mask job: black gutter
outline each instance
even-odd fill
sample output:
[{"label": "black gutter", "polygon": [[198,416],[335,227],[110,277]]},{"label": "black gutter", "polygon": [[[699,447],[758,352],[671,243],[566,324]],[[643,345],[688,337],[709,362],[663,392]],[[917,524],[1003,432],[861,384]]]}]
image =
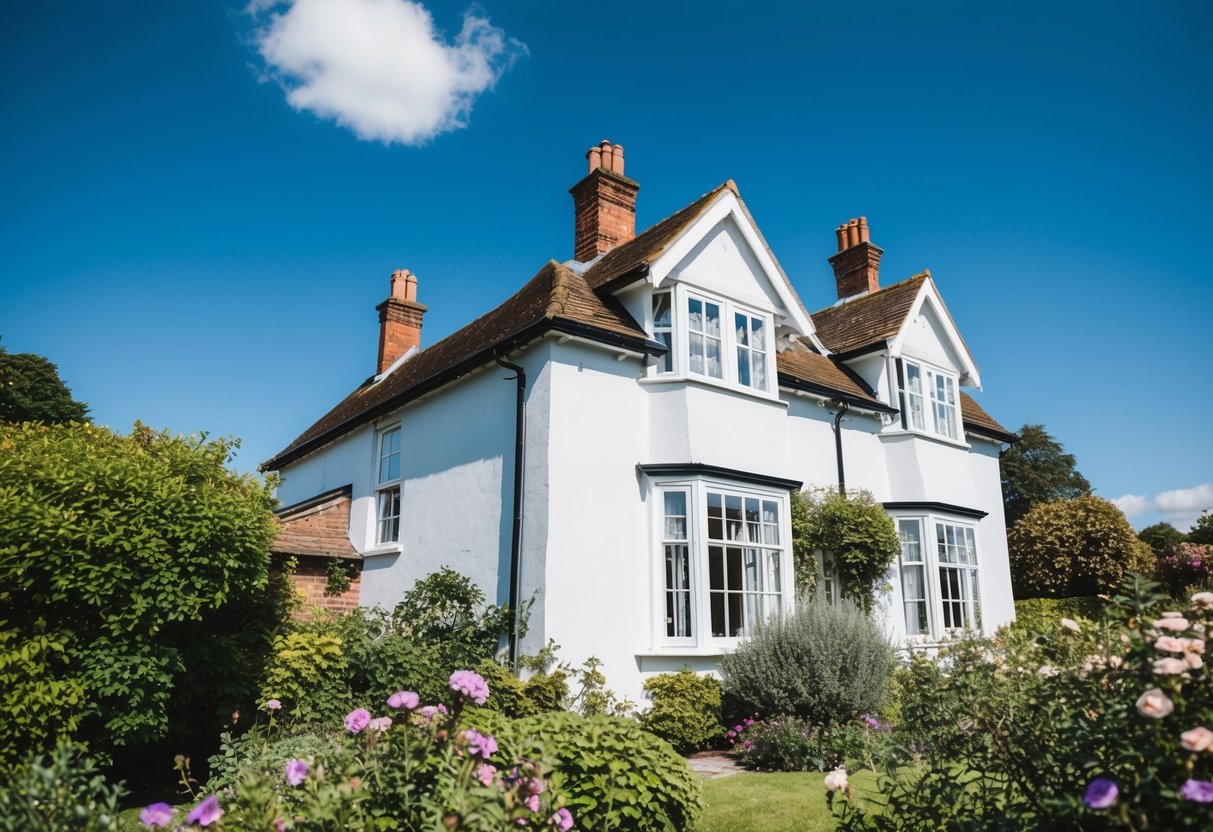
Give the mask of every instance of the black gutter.
[{"label": "black gutter", "polygon": [[778,373],[778,379],[780,386],[786,387],[819,395],[824,398],[846,403],[856,408],[878,413],[897,414],[898,410],[881,402],[864,398],[833,389],[829,387],[811,382],[783,373]]},{"label": "black gutter", "polygon": [[963,426],[966,431],[1007,444],[1013,444],[1020,441],[1020,437],[1015,434],[1005,432],[975,423],[962,420]]},{"label": "black gutter", "polygon": [[978,519],[982,519],[989,515],[987,511],[957,505],[931,501],[895,501],[893,502],[886,502],[882,504],[885,509],[890,511],[901,510],[916,510],[940,512],[952,514]]},{"label": "black gutter", "polygon": [[495,363],[514,372],[513,380],[517,381],[516,390],[515,419],[516,426],[513,487],[513,510],[508,611],[508,657],[511,670],[517,672],[519,629],[518,607],[520,594],[520,569],[522,529],[523,467],[525,444],[525,398],[526,376],[522,366],[507,361],[498,356],[494,356]]},{"label": "black gutter", "polygon": [[550,331],[559,331],[608,345],[633,350],[639,353],[656,355],[663,354],[668,350],[664,344],[647,338],[634,337],[601,329],[567,319],[546,317],[537,320],[468,357],[439,371],[304,443],[267,460],[258,467],[260,471],[278,470],[359,426],[389,412],[450,382],[493,360],[499,355],[508,353]]},{"label": "black gutter", "polygon": [[886,339],[859,347],[853,348],[844,352],[831,352],[830,357],[837,361],[844,361],[887,349],[888,343]]},{"label": "black gutter", "polygon": [[849,408],[846,402],[840,401],[838,411],[833,420],[833,429],[835,434],[837,462],[838,484],[839,494],[846,495],[845,478],[845,472],[840,424],[843,417]]},{"label": "black gutter", "polygon": [[641,472],[651,476],[714,476],[735,481],[799,492],[803,485],[802,481],[749,472],[725,467],[701,463],[638,463],[636,467]]}]

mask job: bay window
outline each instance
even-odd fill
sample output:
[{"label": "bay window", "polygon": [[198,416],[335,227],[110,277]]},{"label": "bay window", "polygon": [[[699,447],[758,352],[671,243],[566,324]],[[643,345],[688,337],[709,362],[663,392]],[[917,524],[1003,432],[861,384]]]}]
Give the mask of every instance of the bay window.
[{"label": "bay window", "polygon": [[[896,518],[901,547],[900,560],[901,593],[906,636],[938,638],[948,631],[981,629],[979,569],[974,526],[943,518],[927,516]],[[933,539],[934,547],[926,542]]]},{"label": "bay window", "polygon": [[955,376],[917,362],[904,358],[899,360],[902,406],[902,422],[904,428],[935,434],[957,441],[961,440],[958,419],[957,394],[957,380]]},{"label": "bay window", "polygon": [[728,487],[702,480],[689,483],[659,486],[656,503],[661,509],[659,552],[662,579],[660,608],[665,618],[659,631],[665,642],[706,644],[710,639],[734,639],[752,634],[757,624],[781,614],[786,602],[785,589],[791,564],[786,523],[786,494]]},{"label": "bay window", "polygon": [[376,485],[377,517],[376,544],[399,543],[401,506],[400,469],[401,427],[397,426],[381,431],[378,438],[378,458]]},{"label": "bay window", "polygon": [[721,344],[720,305],[692,296],[688,300],[689,366],[690,372],[718,379],[723,378],[723,368]]}]

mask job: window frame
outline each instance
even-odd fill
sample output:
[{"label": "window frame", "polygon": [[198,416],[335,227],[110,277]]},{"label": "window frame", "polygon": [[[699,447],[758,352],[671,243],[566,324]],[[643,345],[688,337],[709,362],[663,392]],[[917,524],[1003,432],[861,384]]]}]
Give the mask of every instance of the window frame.
[{"label": "window frame", "polygon": [[[740,596],[744,627],[751,632],[753,625],[746,601],[749,595],[761,594],[765,600],[756,605],[781,616],[790,612],[794,598],[789,495],[786,491],[708,477],[653,478],[649,491],[653,520],[653,644],[660,648],[672,647],[713,651],[735,647],[746,635],[713,636],[712,618],[711,547],[742,549],[743,582],[737,592]],[[667,582],[666,494],[681,491],[686,497],[686,523],[689,560],[690,634],[669,636],[667,597],[671,591]],[[777,543],[748,541],[748,537],[732,541],[711,537],[709,530],[708,503],[710,493],[742,498],[742,525],[749,531],[745,518],[745,499],[758,500],[760,530],[773,529],[777,535]],[[777,591],[749,587],[744,581],[745,555],[747,550],[773,553],[779,586]],[[762,524],[763,501],[774,502],[779,515],[774,523]],[[765,582],[767,560],[760,560]],[[724,593],[732,594],[726,582]]]},{"label": "window frame", "polygon": [[[373,547],[387,547],[400,545],[401,535],[402,493],[401,459],[402,455],[402,425],[398,422],[378,428],[375,441],[374,481],[375,509],[372,533]],[[395,537],[386,537],[384,533],[384,523],[390,524],[394,521]],[[385,453],[385,444],[391,436],[395,438],[395,449]],[[384,515],[385,505],[392,506],[393,495],[395,514]],[[395,458],[395,476],[391,476],[391,470],[389,459]],[[385,477],[384,462],[389,462],[388,475]]]},{"label": "window frame", "polygon": [[[984,606],[983,567],[979,542],[979,523],[947,514],[907,514],[893,513],[892,517],[897,527],[900,544],[897,577],[901,608],[900,628],[908,642],[937,643],[953,634],[966,632],[983,633],[982,610]],[[950,561],[939,551],[937,531],[942,528],[957,531],[965,538],[967,552],[971,557],[971,562]],[[907,599],[905,574],[907,567],[922,569],[924,599]],[[925,601],[926,607],[927,629],[924,633],[910,633],[908,605]],[[920,561],[906,560],[906,541],[902,534],[902,524],[917,524]],[[958,588],[971,590],[974,594],[971,598],[945,598],[945,571],[961,573],[962,578],[957,584]],[[952,611],[957,604],[962,605],[962,616],[967,623],[960,627],[946,626],[945,622],[955,620]]]},{"label": "window frame", "polygon": [[[915,357],[902,356],[897,359],[898,392],[901,406],[901,426],[904,430],[936,437],[959,444],[964,444],[963,426],[960,413],[959,378],[955,372],[949,371]],[[921,389],[915,393],[911,386],[911,367],[917,372],[921,383]],[[951,401],[942,400],[937,397],[939,382],[944,382],[947,395],[951,395]],[[944,409],[948,414],[941,430],[940,408]],[[921,426],[914,423],[916,415],[922,422]]]}]

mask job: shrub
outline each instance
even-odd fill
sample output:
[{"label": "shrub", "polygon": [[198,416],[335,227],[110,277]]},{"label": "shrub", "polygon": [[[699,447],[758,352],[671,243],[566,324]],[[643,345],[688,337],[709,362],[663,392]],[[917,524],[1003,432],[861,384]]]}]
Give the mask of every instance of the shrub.
[{"label": "shrub", "polygon": [[857,607],[848,603],[833,605],[818,600],[800,604],[794,614],[768,623],[721,661],[724,688],[754,711],[766,714],[799,716],[819,725],[850,721],[863,712],[877,713],[886,699],[893,662],[893,652],[877,624]]},{"label": "shrub", "polygon": [[[871,810],[834,794],[829,797],[842,830],[981,829],[1013,830],[1062,829],[1208,829],[1208,802],[1213,801],[1213,762],[1207,729],[1213,722],[1213,675],[1204,660],[1204,635],[1213,625],[1213,592],[1196,595],[1185,612],[1167,610],[1157,584],[1131,574],[1094,623],[1069,622],[1031,641],[968,640],[953,646],[928,674],[929,659],[916,659],[911,666],[918,682],[901,686],[909,698],[902,705],[906,728],[918,735],[921,765],[886,769],[878,784],[884,803]],[[935,715],[925,731],[913,722],[921,715]]]},{"label": "shrub", "polygon": [[511,728],[514,735],[541,743],[554,758],[553,787],[566,795],[569,808],[581,830],[678,831],[694,828],[701,808],[700,784],[683,759],[668,744],[644,731],[632,720],[604,715],[585,717],[566,712],[552,712],[516,721]]},{"label": "shrub", "polygon": [[[793,508],[794,552],[798,572],[816,576],[815,551],[820,550],[832,553],[844,597],[849,598],[864,610],[870,611],[874,603],[874,588],[900,551],[900,542],[892,519],[870,492],[863,491],[841,494],[833,490],[824,489],[795,495]],[[802,584],[799,588],[803,591],[813,587]]]},{"label": "shrub", "polygon": [[1011,568],[1016,598],[1086,596],[1110,592],[1118,585],[1127,571],[1149,572],[1154,558],[1149,546],[1138,538],[1122,511],[1106,500],[1091,495],[1036,505],[1017,522],[1008,535]]},{"label": "shrub", "polygon": [[721,722],[721,690],[719,680],[709,676],[700,677],[689,668],[675,673],[658,675],[645,680],[643,688],[652,698],[651,706],[641,717],[640,721],[643,728],[667,741],[677,750],[684,753],[707,747],[723,733]]},{"label": "shrub", "polygon": [[1097,597],[1074,597],[1072,598],[1047,598],[1021,599],[1015,601],[1015,620],[1010,626],[1013,631],[1032,637],[1044,634],[1055,635],[1062,618],[1079,619],[1099,619],[1102,603]]},{"label": "shrub", "polygon": [[0,426],[0,634],[0,700],[24,705],[6,711],[0,765],[10,765],[32,749],[46,749],[58,733],[86,742],[93,754],[107,758],[120,748],[146,746],[190,727],[209,735],[234,711],[252,704],[272,635],[288,597],[283,582],[268,579],[269,545],[275,533],[272,490],[254,477],[237,475],[225,466],[236,443],[169,436],[137,424],[128,437],[92,425],[25,425]]},{"label": "shrub", "polygon": [[49,755],[38,755],[21,767],[15,779],[0,784],[0,832],[117,832],[119,828],[119,801],[124,792],[122,785],[110,785],[99,771],[94,760],[84,755],[81,748],[61,742]]},{"label": "shrub", "polygon": [[865,714],[852,723],[827,727],[814,725],[805,720],[792,717],[777,717],[761,721],[749,719],[733,727],[729,733],[730,741],[742,764],[749,768],[772,771],[827,771],[843,766],[852,770],[863,768],[874,769],[879,764],[896,756],[889,724],[871,715]]},{"label": "shrub", "polygon": [[1213,545],[1182,542],[1173,546],[1168,552],[1157,559],[1156,566],[1156,575],[1167,592],[1173,597],[1180,597],[1193,591],[1213,589]]}]

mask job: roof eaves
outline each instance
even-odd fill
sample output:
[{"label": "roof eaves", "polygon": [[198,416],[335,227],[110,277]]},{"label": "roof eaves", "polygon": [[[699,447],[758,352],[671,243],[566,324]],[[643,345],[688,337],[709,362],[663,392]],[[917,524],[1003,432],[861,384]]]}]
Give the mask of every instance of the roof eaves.
[{"label": "roof eaves", "polygon": [[790,388],[822,396],[828,399],[837,400],[852,406],[877,413],[896,414],[900,411],[877,400],[861,397],[832,388],[826,385],[808,381],[793,375],[779,372],[778,379],[781,386]]}]

